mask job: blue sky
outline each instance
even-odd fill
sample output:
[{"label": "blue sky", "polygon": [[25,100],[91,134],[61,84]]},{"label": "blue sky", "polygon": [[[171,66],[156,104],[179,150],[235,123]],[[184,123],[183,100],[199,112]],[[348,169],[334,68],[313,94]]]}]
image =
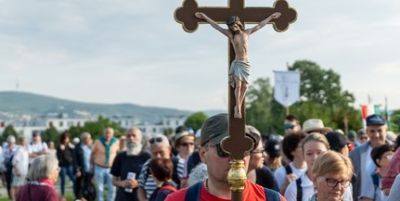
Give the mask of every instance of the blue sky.
[{"label": "blue sky", "polygon": [[[182,4],[181,0],[0,0],[0,90],[15,90],[17,79],[21,85],[19,90],[88,102],[113,103],[129,102],[143,105],[160,106],[191,110],[226,109],[227,87],[227,39],[206,25],[201,25],[197,31],[190,34],[183,31],[180,24],[176,23],[173,16],[174,10]],[[325,68],[331,68],[342,75],[342,86],[356,95],[357,101],[356,105],[366,102],[369,93],[375,103],[384,103],[384,96],[388,97],[390,108],[400,108],[400,91],[397,86],[400,75],[400,60],[398,48],[400,47],[400,1],[396,0],[377,1],[371,0],[300,1],[288,0],[289,4],[298,11],[298,19],[286,32],[276,33],[270,25],[250,37],[250,59],[252,66],[250,81],[263,77],[272,77],[273,70],[284,70],[287,62],[292,63],[297,60],[308,59],[316,62]],[[225,6],[226,0],[199,0],[200,6]],[[246,0],[248,6],[270,6],[275,1],[269,0]]]}]

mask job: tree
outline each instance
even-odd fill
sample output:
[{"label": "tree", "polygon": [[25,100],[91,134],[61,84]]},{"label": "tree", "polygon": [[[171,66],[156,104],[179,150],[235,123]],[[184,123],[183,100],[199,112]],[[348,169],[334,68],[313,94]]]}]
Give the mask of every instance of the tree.
[{"label": "tree", "polygon": [[17,138],[18,134],[15,130],[13,126],[12,125],[8,125],[4,130],[0,138],[0,143],[2,144],[7,140],[8,136],[12,135],[13,136],[16,138]]},{"label": "tree", "polygon": [[207,115],[206,115],[202,112],[196,112],[190,115],[189,115],[185,121],[184,125],[189,128],[192,128],[195,132],[199,129],[200,129],[202,125],[205,121],[207,119]]},{"label": "tree", "polygon": [[117,123],[113,122],[107,118],[100,116],[99,116],[97,120],[97,121],[90,122],[86,122],[83,127],[79,126],[73,126],[68,130],[71,139],[75,137],[80,137],[81,133],[85,132],[89,132],[91,135],[93,139],[97,139],[100,136],[104,134],[104,132],[105,128],[110,127],[114,129],[114,136],[118,137],[123,135],[125,131],[126,130],[121,127]]},{"label": "tree", "polygon": [[272,113],[271,113],[273,97],[272,96],[272,87],[270,83],[269,78],[258,78],[252,85],[251,84],[247,93],[246,114],[247,123],[257,128],[261,132],[272,132],[272,120],[271,122]]},{"label": "tree", "polygon": [[52,142],[54,142],[55,145],[58,145],[59,143],[59,137],[60,135],[58,131],[53,127],[51,127],[47,129],[42,133],[42,140],[47,143]]},{"label": "tree", "polygon": [[[348,121],[348,129],[358,130],[361,126],[361,118],[358,110],[354,109],[353,105],[355,100],[354,96],[349,92],[342,89],[340,82],[340,75],[330,69],[327,70],[323,69],[317,64],[311,61],[304,60],[300,61],[296,61],[293,65],[288,67],[288,70],[300,72],[301,78],[300,89],[301,97],[300,101],[294,104],[290,108],[290,113],[295,115],[301,122],[311,118],[318,118],[323,120],[326,126],[334,128],[346,129],[345,122]],[[246,116],[249,124],[253,125],[262,132],[273,133],[283,133],[283,123],[285,115],[285,108],[276,102],[273,98],[273,89],[268,78],[260,78],[249,87],[246,106],[247,110]]]}]

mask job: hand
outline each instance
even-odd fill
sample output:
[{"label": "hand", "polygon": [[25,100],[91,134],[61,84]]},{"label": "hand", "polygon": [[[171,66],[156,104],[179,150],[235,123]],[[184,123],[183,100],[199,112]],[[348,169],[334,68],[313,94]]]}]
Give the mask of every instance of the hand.
[{"label": "hand", "polygon": [[271,15],[272,19],[276,19],[280,17],[282,14],[280,12],[276,12]]},{"label": "hand", "polygon": [[128,179],[124,181],[124,187],[127,188],[135,188],[139,185],[138,184],[137,180],[133,179]]},{"label": "hand", "polygon": [[285,180],[289,185],[293,180],[294,182],[297,178],[298,177],[294,174],[290,174],[286,176]]},{"label": "hand", "polygon": [[200,19],[205,19],[205,14],[201,12],[197,12],[196,11],[195,16]]}]

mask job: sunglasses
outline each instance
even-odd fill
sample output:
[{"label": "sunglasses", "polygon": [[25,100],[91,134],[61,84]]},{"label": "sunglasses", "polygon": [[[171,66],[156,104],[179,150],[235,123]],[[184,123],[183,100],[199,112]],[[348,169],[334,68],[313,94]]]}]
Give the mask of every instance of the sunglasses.
[{"label": "sunglasses", "polygon": [[214,146],[216,148],[217,154],[218,156],[222,158],[226,158],[230,156],[230,154],[224,151],[221,146],[220,144],[215,144],[217,145],[211,145]]},{"label": "sunglasses", "polygon": [[181,143],[180,146],[186,147],[193,146],[194,146],[194,143]]},{"label": "sunglasses", "polygon": [[292,129],[296,126],[294,125],[289,123],[285,123],[287,124],[284,124],[284,128],[285,130]]},{"label": "sunglasses", "polygon": [[155,138],[151,138],[149,141],[150,144],[159,143],[161,143],[163,140],[163,138],[159,137],[153,137]]}]

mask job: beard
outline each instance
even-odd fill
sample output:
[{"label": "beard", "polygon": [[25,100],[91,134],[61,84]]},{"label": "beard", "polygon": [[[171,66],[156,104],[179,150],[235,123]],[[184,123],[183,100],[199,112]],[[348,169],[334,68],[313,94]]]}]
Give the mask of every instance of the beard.
[{"label": "beard", "polygon": [[130,155],[138,155],[142,150],[143,145],[141,143],[131,142],[126,142],[126,146],[127,154]]}]

